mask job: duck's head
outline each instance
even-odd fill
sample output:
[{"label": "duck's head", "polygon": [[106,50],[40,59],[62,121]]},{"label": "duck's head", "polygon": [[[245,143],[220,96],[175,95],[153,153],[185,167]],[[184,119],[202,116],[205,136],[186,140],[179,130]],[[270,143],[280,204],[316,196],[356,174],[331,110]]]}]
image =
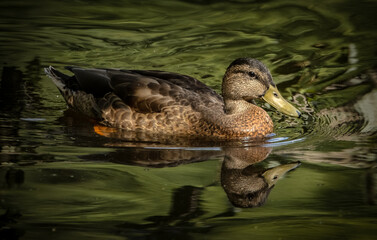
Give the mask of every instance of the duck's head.
[{"label": "duck's head", "polygon": [[292,105],[283,98],[279,92],[273,80],[270,72],[266,66],[258,60],[250,58],[240,58],[233,61],[228,67],[224,76],[222,87],[222,94],[226,105],[230,105],[233,103],[238,102],[237,107],[241,101],[245,101],[249,102],[255,99],[262,98],[279,111],[285,114],[296,117],[300,117],[301,113]]},{"label": "duck's head", "polygon": [[271,168],[265,168],[263,163],[259,164],[261,162],[267,157],[271,150],[271,149],[259,146],[258,147],[244,148],[235,148],[231,149],[229,148],[225,150],[225,156],[221,170],[221,184],[227,195],[231,203],[235,206],[245,208],[262,206],[267,199],[272,189],[278,180],[282,178],[286,173],[299,167],[301,163],[299,162],[284,164]]}]

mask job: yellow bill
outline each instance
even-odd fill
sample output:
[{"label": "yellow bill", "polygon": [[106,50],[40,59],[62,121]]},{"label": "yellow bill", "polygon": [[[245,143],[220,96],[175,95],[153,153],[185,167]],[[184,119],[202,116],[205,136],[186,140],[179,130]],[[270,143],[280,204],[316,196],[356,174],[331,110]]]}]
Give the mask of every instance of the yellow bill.
[{"label": "yellow bill", "polygon": [[301,115],[300,111],[299,111],[292,105],[282,97],[277,88],[270,85],[269,89],[268,89],[263,97],[264,100],[279,111],[290,116],[296,117],[300,117]]},{"label": "yellow bill", "polygon": [[280,165],[276,167],[266,170],[262,175],[265,179],[269,186],[270,187],[271,187],[281,178],[288,172],[298,167],[302,163],[298,162],[295,162],[295,163]]}]

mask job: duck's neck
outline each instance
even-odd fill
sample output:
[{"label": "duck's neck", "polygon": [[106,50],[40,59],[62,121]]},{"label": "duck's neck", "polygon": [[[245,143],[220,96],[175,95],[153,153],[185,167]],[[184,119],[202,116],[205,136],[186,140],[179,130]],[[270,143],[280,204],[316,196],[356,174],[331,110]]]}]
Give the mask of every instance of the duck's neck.
[{"label": "duck's neck", "polygon": [[225,99],[224,102],[225,103],[224,110],[227,115],[236,114],[240,114],[246,111],[247,111],[251,110],[249,109],[256,106],[244,100],[235,100]]},{"label": "duck's neck", "polygon": [[255,105],[244,100],[234,100],[224,99],[224,113],[220,114],[219,113],[209,114],[208,119],[211,122],[217,124],[215,125],[219,128],[220,136],[221,134],[230,138],[246,137],[255,138],[263,138],[268,134],[272,133],[273,129],[273,124],[271,119],[265,110]]}]

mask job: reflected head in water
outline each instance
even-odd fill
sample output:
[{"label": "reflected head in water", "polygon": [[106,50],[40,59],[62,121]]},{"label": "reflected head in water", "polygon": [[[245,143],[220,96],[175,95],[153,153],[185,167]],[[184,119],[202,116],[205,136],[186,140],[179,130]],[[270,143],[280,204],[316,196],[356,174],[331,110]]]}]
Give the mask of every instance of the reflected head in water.
[{"label": "reflected head in water", "polygon": [[301,164],[298,162],[280,165],[272,168],[265,168],[258,163],[264,160],[270,153],[271,149],[263,147],[252,147],[250,148],[230,148],[225,151],[225,156],[221,171],[221,183],[230,201],[234,206],[243,208],[258,207],[264,204],[271,190],[277,181],[286,173],[298,167]]}]

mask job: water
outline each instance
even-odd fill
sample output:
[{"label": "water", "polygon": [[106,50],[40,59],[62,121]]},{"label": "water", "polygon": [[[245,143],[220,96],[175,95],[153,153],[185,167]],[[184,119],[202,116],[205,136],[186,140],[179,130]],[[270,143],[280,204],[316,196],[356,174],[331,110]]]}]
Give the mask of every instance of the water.
[{"label": "water", "polygon": [[[1,1],[0,6],[0,53],[1,59],[0,110],[0,239],[289,239],[371,239],[376,236],[376,154],[377,48],[375,43],[377,22],[374,17],[377,7],[375,1],[307,1],[300,3],[296,1],[226,1],[162,1],[148,4],[138,1]],[[293,119],[277,113],[261,102],[274,120],[276,136],[261,146],[246,142],[220,143],[167,143],[133,142],[97,135],[93,129],[93,123],[84,117],[66,109],[66,105],[53,83],[43,74],[43,67],[51,65],[61,70],[66,65],[135,69],[160,69],[194,76],[219,91],[223,73],[233,59],[247,56],[257,58],[269,67],[281,92],[303,112],[302,119]],[[263,187],[262,173],[270,177],[268,184],[275,185],[270,192]],[[239,208],[240,204],[252,204],[253,208]],[[262,189],[258,194],[250,192]]]}]

